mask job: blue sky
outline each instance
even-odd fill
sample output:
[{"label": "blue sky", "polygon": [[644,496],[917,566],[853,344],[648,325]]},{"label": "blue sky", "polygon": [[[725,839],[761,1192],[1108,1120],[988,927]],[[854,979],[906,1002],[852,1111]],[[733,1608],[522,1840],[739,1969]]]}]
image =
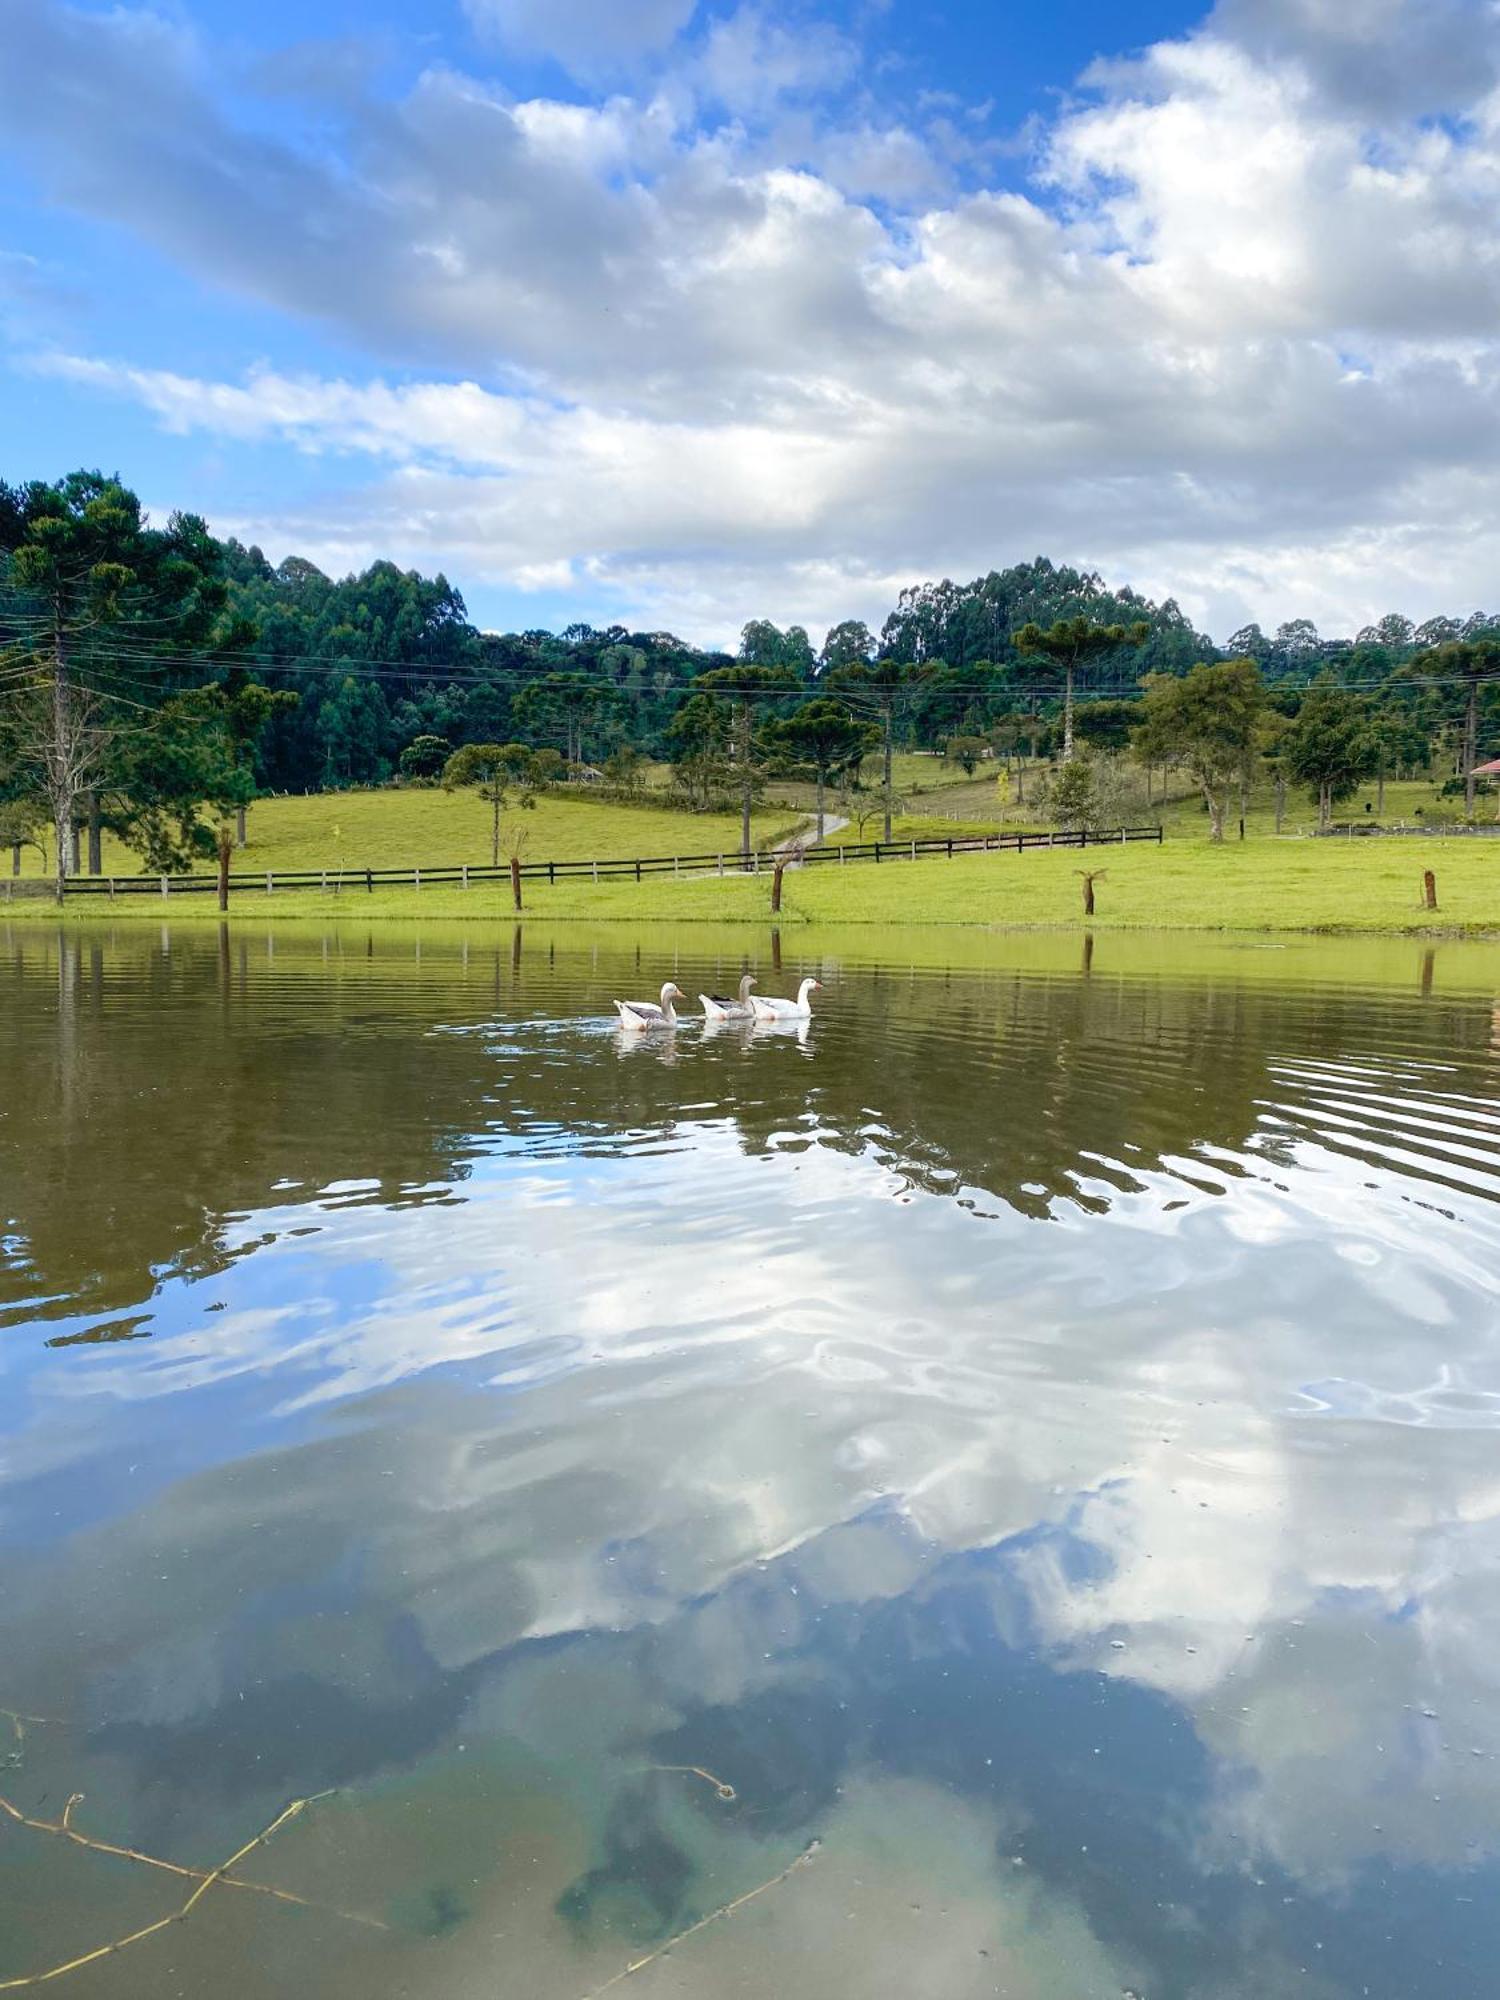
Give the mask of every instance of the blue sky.
[{"label": "blue sky", "polygon": [[26,477],[93,462],[122,472],[154,507],[192,506],[225,530],[344,569],[383,554],[452,576],[486,625],[618,619],[723,642],[751,615],[809,625],[884,613],[902,584],[1049,553],[1179,600],[1212,631],[1305,613],[1340,631],[1396,607],[1416,616],[1497,607],[1497,328],[1500,324],[1500,9],[1481,0],[1218,0],[1216,7],[851,0],[819,8],[773,0],[268,0],[250,13],[219,0],[114,7],[0,0],[0,476]]}]

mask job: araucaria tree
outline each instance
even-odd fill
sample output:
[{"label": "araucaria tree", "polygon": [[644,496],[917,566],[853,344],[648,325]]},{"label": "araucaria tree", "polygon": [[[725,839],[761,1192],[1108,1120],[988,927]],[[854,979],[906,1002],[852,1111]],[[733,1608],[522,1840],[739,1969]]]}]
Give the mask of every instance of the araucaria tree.
[{"label": "araucaria tree", "polygon": [[830,778],[853,768],[880,741],[877,731],[855,720],[838,701],[820,697],[806,703],[792,717],[768,725],[764,733],[769,749],[793,765],[812,770],[816,788],[816,807],[819,838],[823,831],[825,790]]},{"label": "araucaria tree", "polygon": [[894,801],[892,755],[897,709],[906,704],[931,671],[924,665],[905,664],[889,657],[870,662],[852,662],[831,670],[826,681],[856,713],[873,714],[879,725],[882,760],[883,838],[890,841]]},{"label": "araucaria tree", "polygon": [[[492,848],[491,865],[498,868],[500,853],[500,827],[502,810],[512,797],[523,810],[533,808],[543,779],[541,761],[548,753],[534,753],[522,744],[501,745],[486,743],[465,745],[448,759],[441,778],[445,790],[471,790],[491,808]],[[551,764],[560,769],[558,753],[550,752]]]},{"label": "araucaria tree", "polygon": [[1247,779],[1256,753],[1259,725],[1266,701],[1261,672],[1252,660],[1240,659],[1218,664],[1197,664],[1184,676],[1157,674],[1146,676],[1140,721],[1133,738],[1138,755],[1149,762],[1180,761],[1198,786],[1209,814],[1212,840],[1222,842],[1231,789]]},{"label": "araucaria tree", "polygon": [[711,670],[699,676],[694,686],[729,697],[735,716],[730,748],[740,791],[742,860],[747,867],[751,858],[751,828],[752,808],[763,767],[758,757],[752,710],[755,701],[782,692],[796,693],[799,683],[791,668],[741,663],[731,667]]},{"label": "araucaria tree", "polygon": [[1061,672],[1063,679],[1063,760],[1071,760],[1074,748],[1074,712],[1076,683],[1107,657],[1125,646],[1140,647],[1150,635],[1149,625],[1143,621],[1130,625],[1097,623],[1085,615],[1059,619],[1045,630],[1035,623],[1025,624],[1014,636],[1015,651],[1045,672]]}]

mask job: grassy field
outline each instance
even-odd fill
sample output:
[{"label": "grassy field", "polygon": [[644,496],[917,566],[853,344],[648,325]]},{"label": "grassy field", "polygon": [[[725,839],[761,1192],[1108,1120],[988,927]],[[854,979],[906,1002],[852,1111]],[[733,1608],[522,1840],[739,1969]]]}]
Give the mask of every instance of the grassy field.
[{"label": "grassy field", "polygon": [[[787,874],[782,925],[970,926],[1108,931],[1158,929],[1500,937],[1500,840],[1433,838],[1370,841],[1254,840],[1217,847],[1196,839],[1088,850],[1088,866],[1107,871],[1097,886],[1097,915],[1085,925],[1078,872],[1086,858],[1076,850],[974,855],[881,865],[825,863]],[[532,921],[767,924],[771,882],[762,876],[657,878],[646,882],[526,884],[526,913]],[[237,893],[231,909],[239,919],[285,923],[381,918],[510,921],[509,895],[491,885],[470,888],[265,894]],[[137,904],[80,901],[67,907],[68,920],[214,921],[212,898],[200,896],[171,904],[143,896]],[[1433,913],[1421,905],[1421,876],[1426,867],[1436,870],[1440,907]],[[12,914],[55,922],[47,904],[20,902]]]},{"label": "grassy field", "polygon": [[[233,857],[235,870],[327,870],[477,864],[490,862],[490,809],[473,795],[432,789],[382,789],[262,800],[249,811],[249,845]],[[599,802],[584,796],[548,794],[531,811],[507,810],[502,819],[502,847],[513,829],[526,830],[526,860],[592,859],[737,851],[741,833],[737,817]],[[752,824],[758,845],[793,829],[796,813],[784,809],[759,812]],[[110,838],[105,845],[104,872],[130,876],[141,872],[139,857]],[[23,850],[23,876],[47,873],[36,849]]]}]

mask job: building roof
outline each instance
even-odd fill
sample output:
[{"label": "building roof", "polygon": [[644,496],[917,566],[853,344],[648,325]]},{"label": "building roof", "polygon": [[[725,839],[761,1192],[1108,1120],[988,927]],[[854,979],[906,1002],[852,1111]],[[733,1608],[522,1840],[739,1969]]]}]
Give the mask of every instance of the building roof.
[{"label": "building roof", "polygon": [[1500,776],[1500,757],[1473,768],[1470,775],[1487,777],[1494,776]]}]

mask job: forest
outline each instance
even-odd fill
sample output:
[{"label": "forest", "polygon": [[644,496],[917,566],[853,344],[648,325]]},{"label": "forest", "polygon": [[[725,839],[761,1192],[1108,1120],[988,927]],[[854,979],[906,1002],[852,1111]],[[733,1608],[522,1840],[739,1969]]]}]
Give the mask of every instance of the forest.
[{"label": "forest", "polygon": [[[850,618],[815,639],[800,626],[751,619],[734,653],[705,651],[668,632],[572,624],[562,631],[482,632],[453,584],[381,561],[340,579],[293,555],[278,564],[184,512],[155,527],[121,480],[81,471],[56,482],[0,483],[0,838],[13,843],[44,822],[56,829],[60,869],[96,867],[101,830],[109,826],[155,867],[178,867],[212,845],[214,825],[264,794],[438,781],[461,750],[504,745],[555,751],[553,777],[630,788],[645,761],[670,764],[683,804],[745,803],[769,773],[796,770],[825,786],[881,753],[900,747],[1044,759],[1134,749],[1193,774],[1215,823],[1224,788],[1254,750],[1318,790],[1325,815],[1354,771],[1443,768],[1471,813],[1483,782],[1472,775],[1500,693],[1500,612],[1411,620],[1392,612],[1349,636],[1324,636],[1305,618],[1283,623],[1269,636],[1252,623],[1217,644],[1178,608],[1040,556],[965,582],[927,582],[905,589],[878,632]],[[1315,724],[1326,772],[1302,741]]]}]

